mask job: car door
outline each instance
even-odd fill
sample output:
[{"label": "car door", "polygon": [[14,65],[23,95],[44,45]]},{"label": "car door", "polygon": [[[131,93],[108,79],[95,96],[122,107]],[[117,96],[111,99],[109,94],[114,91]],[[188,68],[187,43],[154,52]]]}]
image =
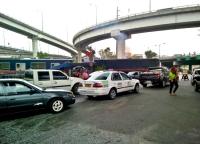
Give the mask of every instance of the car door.
[{"label": "car door", "polygon": [[117,88],[117,92],[123,92],[124,91],[123,88],[123,82],[120,74],[118,73],[112,73],[111,79],[111,83],[112,87],[116,87]]},{"label": "car door", "polygon": [[120,74],[122,77],[122,78],[123,91],[128,91],[133,89],[133,85],[131,84],[131,80],[130,79],[126,74],[121,72]]},{"label": "car door", "polygon": [[34,83],[40,87],[44,88],[48,88],[52,87],[52,80],[50,75],[50,71],[34,71],[37,73],[35,75],[37,76],[36,81],[38,82]]},{"label": "car door", "polygon": [[5,114],[7,109],[6,98],[4,89],[2,84],[0,82],[0,115],[3,114]]},{"label": "car door", "polygon": [[58,88],[64,89],[71,90],[71,82],[68,76],[63,73],[60,71],[52,71],[52,75],[53,79],[52,86]]},{"label": "car door", "polygon": [[4,85],[4,89],[6,92],[7,108],[8,106],[9,111],[25,111],[33,108],[37,108],[43,106],[44,104],[44,98],[42,94],[39,90],[33,88],[24,83],[16,81],[9,81],[1,83]]}]

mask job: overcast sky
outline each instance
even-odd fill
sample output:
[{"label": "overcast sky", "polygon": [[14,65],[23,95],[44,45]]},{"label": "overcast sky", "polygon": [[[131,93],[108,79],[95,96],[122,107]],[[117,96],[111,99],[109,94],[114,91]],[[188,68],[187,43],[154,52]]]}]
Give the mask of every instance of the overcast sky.
[{"label": "overcast sky", "polygon": [[[119,16],[125,16],[133,14],[138,13],[149,11],[149,0],[0,0],[1,5],[0,12],[10,16],[32,26],[44,31],[48,33],[64,40],[72,44],[72,39],[75,34],[81,30],[92,25],[99,23],[106,21],[111,20],[116,18],[116,11],[117,5],[119,8]],[[132,35],[132,39],[126,41],[126,46],[135,54],[144,54],[144,51],[150,49],[158,53],[158,45],[160,44],[161,51],[161,55],[171,55],[179,53],[184,54],[192,53],[195,51],[200,54],[200,36],[197,35],[200,34],[200,26],[199,28],[185,29],[146,33]],[[4,45],[8,46],[21,48],[31,50],[31,40],[23,36],[9,31],[4,29],[0,28],[0,45]],[[151,9],[154,10],[172,7],[200,4],[200,0],[151,0]],[[110,47],[115,53],[115,40],[113,39],[102,41],[91,45],[98,52],[102,48]],[[39,43],[39,50],[40,50],[52,53],[63,53],[62,51],[43,43]],[[70,54],[64,53],[68,55]]]}]

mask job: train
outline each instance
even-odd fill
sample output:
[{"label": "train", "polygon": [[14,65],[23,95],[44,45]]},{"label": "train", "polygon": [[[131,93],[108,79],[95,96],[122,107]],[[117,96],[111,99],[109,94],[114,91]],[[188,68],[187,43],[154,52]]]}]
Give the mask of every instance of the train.
[{"label": "train", "polygon": [[27,69],[51,69],[53,67],[66,63],[71,63],[74,61],[71,59],[0,59],[0,74],[6,73],[11,73],[17,71],[25,71]]}]

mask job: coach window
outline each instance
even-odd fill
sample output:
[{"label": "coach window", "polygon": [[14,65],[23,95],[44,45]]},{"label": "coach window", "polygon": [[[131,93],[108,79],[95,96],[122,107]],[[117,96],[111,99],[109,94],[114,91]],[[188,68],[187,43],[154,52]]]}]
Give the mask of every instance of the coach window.
[{"label": "coach window", "polygon": [[44,62],[32,62],[31,64],[31,68],[34,69],[46,69],[46,63]]},{"label": "coach window", "polygon": [[0,70],[10,70],[10,63],[8,62],[0,62]]},{"label": "coach window", "polygon": [[48,70],[47,72],[43,71],[45,72],[38,72],[38,80],[41,81],[49,81],[50,80],[50,76]]},{"label": "coach window", "polygon": [[58,71],[53,71],[53,79],[56,80],[67,80],[69,78],[67,76],[62,73]]}]

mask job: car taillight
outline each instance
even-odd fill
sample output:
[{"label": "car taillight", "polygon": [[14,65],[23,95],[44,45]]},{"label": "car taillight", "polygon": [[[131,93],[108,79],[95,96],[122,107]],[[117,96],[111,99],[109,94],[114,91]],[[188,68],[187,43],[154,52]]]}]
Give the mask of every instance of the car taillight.
[{"label": "car taillight", "polygon": [[93,87],[98,88],[103,87],[103,84],[101,83],[95,83],[94,82]]},{"label": "car taillight", "polygon": [[156,73],[156,77],[159,78],[160,78],[160,73]]}]

